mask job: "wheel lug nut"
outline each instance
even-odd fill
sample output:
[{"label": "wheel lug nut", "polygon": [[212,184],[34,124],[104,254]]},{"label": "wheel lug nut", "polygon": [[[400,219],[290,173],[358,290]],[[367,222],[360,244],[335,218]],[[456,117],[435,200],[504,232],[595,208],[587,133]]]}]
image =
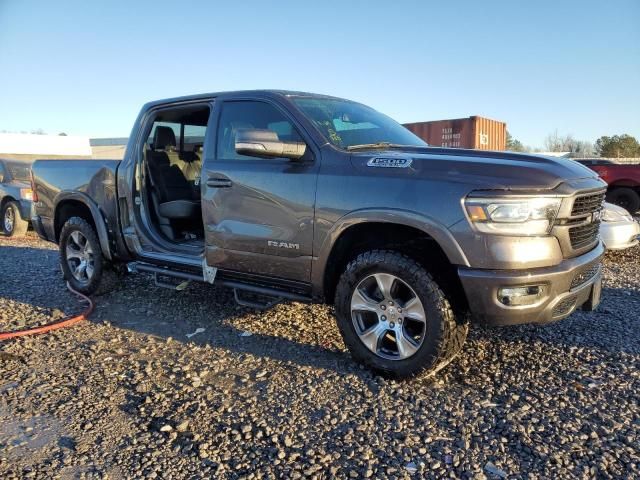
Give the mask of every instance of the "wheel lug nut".
[{"label": "wheel lug nut", "polygon": [[381,318],[382,321],[386,321],[387,319],[388,318],[384,315],[382,315]]},{"label": "wheel lug nut", "polygon": [[391,322],[390,325],[391,328],[394,328],[395,327],[395,323],[393,322]]},{"label": "wheel lug nut", "polygon": [[399,308],[397,309],[398,313],[402,313],[402,308]]},{"label": "wheel lug nut", "polygon": [[394,305],[393,301],[390,301],[388,302],[390,306],[393,306]]},{"label": "wheel lug nut", "polygon": [[381,305],[380,307],[383,311],[384,309],[385,311],[386,307],[385,305]]}]

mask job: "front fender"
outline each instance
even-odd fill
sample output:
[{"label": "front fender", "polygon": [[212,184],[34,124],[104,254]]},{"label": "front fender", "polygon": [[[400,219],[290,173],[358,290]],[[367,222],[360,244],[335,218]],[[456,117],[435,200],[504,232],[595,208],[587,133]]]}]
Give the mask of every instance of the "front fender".
[{"label": "front fender", "polygon": [[373,222],[398,224],[415,228],[427,234],[437,242],[444,252],[450,262],[455,265],[464,266],[471,266],[460,246],[446,226],[432,218],[413,211],[393,209],[364,209],[351,212],[338,219],[329,229],[322,243],[314,255],[314,265],[312,271],[313,285],[322,285],[324,274],[333,246],[342,233],[352,226],[362,223],[369,223]]},{"label": "front fender", "polygon": [[59,206],[62,202],[71,201],[78,202],[86,206],[89,210],[93,219],[103,255],[108,260],[112,260],[111,250],[109,244],[109,238],[105,219],[97,204],[86,194],[78,191],[61,191],[56,196],[54,202],[56,206],[55,211],[53,225],[57,225],[59,210]]}]

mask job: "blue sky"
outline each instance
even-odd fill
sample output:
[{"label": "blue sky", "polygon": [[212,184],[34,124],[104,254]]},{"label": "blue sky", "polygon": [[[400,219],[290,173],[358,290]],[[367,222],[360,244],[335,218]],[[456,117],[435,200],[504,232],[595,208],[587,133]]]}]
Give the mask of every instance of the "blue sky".
[{"label": "blue sky", "polygon": [[400,1],[262,1],[111,1],[107,2],[0,0],[0,130],[42,130],[97,137],[128,135],[138,109],[148,100],[185,94],[249,88],[283,88],[331,94],[361,101],[403,122],[481,115],[505,121],[513,135],[527,145],[541,146],[546,135],[555,130],[592,142],[601,135],[628,133],[640,138],[640,0],[578,1]]}]

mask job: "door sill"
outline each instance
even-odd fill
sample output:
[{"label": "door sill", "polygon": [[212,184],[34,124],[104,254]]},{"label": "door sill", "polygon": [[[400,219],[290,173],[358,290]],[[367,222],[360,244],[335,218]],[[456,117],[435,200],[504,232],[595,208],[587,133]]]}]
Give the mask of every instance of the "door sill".
[{"label": "door sill", "polygon": [[162,262],[170,263],[176,265],[202,268],[203,254],[195,255],[187,255],[175,253],[167,253],[151,251],[143,251],[138,255],[140,259],[155,263]]}]

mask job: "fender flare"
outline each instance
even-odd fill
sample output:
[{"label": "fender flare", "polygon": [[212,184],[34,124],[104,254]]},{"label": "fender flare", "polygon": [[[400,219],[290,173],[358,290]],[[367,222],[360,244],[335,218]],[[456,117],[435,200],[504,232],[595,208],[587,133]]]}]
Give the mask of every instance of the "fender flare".
[{"label": "fender flare", "polygon": [[74,191],[63,191],[57,194],[54,203],[55,207],[54,214],[54,221],[53,225],[57,225],[58,208],[61,202],[69,201],[73,201],[81,203],[89,209],[93,219],[103,255],[107,260],[111,261],[112,257],[109,242],[109,238],[105,220],[97,204],[85,193]]},{"label": "fender flare", "polygon": [[314,256],[316,260],[313,270],[313,284],[322,285],[327,263],[336,242],[342,233],[352,226],[363,223],[392,223],[412,227],[425,233],[434,239],[442,249],[449,260],[452,264],[462,266],[470,266],[469,262],[460,246],[446,226],[432,218],[413,211],[394,209],[379,209],[364,209],[351,212],[338,219],[328,231],[322,244],[318,250],[318,254]]}]

